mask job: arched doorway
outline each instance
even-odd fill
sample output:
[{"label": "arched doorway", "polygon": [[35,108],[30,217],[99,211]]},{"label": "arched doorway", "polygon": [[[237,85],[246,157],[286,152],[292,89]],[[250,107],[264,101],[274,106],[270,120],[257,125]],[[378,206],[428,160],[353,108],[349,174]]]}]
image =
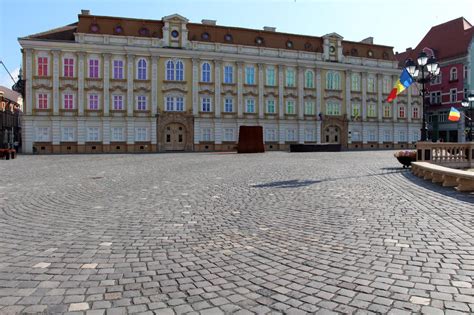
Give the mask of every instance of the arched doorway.
[{"label": "arched doorway", "polygon": [[341,142],[341,130],[338,126],[334,126],[332,125],[327,127],[326,127],[323,134],[323,141],[326,143],[336,144],[340,144]]},{"label": "arched doorway", "polygon": [[184,151],[186,146],[186,129],[184,125],[179,123],[170,123],[165,127],[164,134],[164,146],[166,151]]}]

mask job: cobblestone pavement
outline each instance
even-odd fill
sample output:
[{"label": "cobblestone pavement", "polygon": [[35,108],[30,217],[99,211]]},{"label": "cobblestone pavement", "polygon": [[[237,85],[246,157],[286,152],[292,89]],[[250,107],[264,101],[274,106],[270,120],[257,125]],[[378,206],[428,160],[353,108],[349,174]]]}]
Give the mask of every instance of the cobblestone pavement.
[{"label": "cobblestone pavement", "polygon": [[11,161],[0,161],[0,314],[34,313],[115,314],[303,314],[307,313],[404,314],[414,313],[441,314],[474,313],[474,195],[464,194],[419,179],[402,169],[389,150],[370,152],[317,153],[292,154],[283,152],[249,155],[211,153],[130,155],[23,156]]}]

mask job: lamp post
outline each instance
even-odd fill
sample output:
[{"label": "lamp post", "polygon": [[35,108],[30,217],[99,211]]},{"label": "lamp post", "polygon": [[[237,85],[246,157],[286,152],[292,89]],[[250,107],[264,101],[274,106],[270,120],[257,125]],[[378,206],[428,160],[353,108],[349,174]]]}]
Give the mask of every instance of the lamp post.
[{"label": "lamp post", "polygon": [[439,75],[440,71],[439,65],[436,61],[435,56],[428,57],[425,52],[421,52],[417,59],[417,64],[411,59],[407,59],[405,63],[405,67],[409,74],[411,75],[415,82],[420,83],[422,87],[420,94],[422,97],[423,114],[422,119],[421,137],[421,141],[426,141],[428,136],[426,121],[426,102],[425,98],[428,94],[425,85]]},{"label": "lamp post", "polygon": [[472,110],[472,104],[474,101],[474,93],[473,95],[472,93],[468,95],[468,97],[463,99],[461,103],[463,107],[464,107],[466,112],[469,110],[469,115],[468,117],[465,113],[465,117],[467,117],[469,121],[469,132],[467,138],[468,141],[472,141],[472,117],[473,119]]}]

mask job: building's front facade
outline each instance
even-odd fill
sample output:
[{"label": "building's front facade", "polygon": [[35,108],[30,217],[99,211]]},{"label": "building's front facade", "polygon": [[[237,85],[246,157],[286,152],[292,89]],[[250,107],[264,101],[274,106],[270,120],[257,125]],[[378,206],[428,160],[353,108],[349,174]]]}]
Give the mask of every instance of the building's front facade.
[{"label": "building's front facade", "polygon": [[415,49],[410,49],[396,56],[402,66],[407,58],[416,59],[421,50],[430,55],[435,55],[440,66],[440,75],[427,85],[428,94],[426,99],[427,107],[427,118],[430,140],[436,141],[463,142],[466,137],[466,118],[455,123],[448,120],[450,108],[454,107],[463,112],[461,101],[467,97],[469,93],[474,93],[472,85],[474,67],[472,66],[474,61],[474,28],[465,18],[458,18],[439,25],[433,26],[420,42]]},{"label": "building's front facade", "polygon": [[156,21],[94,16],[84,11],[75,24],[20,39],[23,50],[24,76],[26,80],[24,142],[25,152],[61,153],[76,152],[137,152],[234,150],[238,137],[238,128],[242,125],[263,125],[266,150],[286,150],[291,143],[339,143],[345,148],[382,148],[407,147],[419,139],[422,110],[421,102],[415,90],[410,89],[390,104],[385,101],[400,73],[391,47],[372,44],[370,39],[363,42],[344,41],[336,33],[315,37],[279,33],[268,27],[264,31],[218,26],[212,21],[203,20],[202,24],[192,23],[177,14]]}]

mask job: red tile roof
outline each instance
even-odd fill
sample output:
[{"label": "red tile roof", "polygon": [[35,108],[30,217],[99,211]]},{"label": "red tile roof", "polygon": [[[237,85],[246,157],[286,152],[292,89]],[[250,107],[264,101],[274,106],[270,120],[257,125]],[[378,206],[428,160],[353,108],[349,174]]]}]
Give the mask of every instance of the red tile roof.
[{"label": "red tile roof", "polygon": [[447,60],[463,56],[467,54],[469,45],[474,36],[474,27],[466,20],[462,17],[434,26],[429,31],[416,47],[415,49],[394,55],[395,57],[401,64],[408,58],[416,59],[419,53],[426,47],[431,48],[434,52],[436,58],[439,61]]}]

